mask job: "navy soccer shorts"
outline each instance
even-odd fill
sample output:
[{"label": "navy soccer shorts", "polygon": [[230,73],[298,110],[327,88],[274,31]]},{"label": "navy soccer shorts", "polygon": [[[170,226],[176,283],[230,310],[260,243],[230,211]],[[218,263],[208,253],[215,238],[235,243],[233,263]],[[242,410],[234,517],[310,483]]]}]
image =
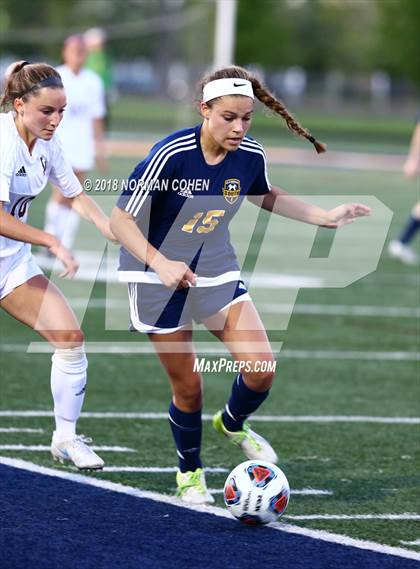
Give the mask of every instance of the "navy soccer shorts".
[{"label": "navy soccer shorts", "polygon": [[193,320],[198,323],[239,301],[250,300],[249,294],[245,285],[241,279],[214,286],[203,286],[178,289],[174,291],[160,284],[128,283],[131,329],[146,333],[171,333],[191,324]]}]

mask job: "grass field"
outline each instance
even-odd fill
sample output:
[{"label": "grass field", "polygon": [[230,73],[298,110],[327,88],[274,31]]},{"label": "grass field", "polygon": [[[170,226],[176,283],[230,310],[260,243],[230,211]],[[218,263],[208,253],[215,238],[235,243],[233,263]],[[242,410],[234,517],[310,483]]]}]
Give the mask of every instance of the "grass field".
[{"label": "grass field", "polygon": [[[301,288],[287,329],[281,329],[283,301],[291,291],[257,281],[251,290],[274,345],[284,343],[278,357],[277,378],[271,394],[258,415],[261,421],[253,425],[271,441],[281,457],[280,461],[294,492],[284,521],[419,551],[420,525],[419,469],[420,465],[419,424],[420,420],[419,345],[419,275],[417,267],[408,267],[388,258],[383,252],[376,270],[344,288]],[[176,458],[165,416],[170,396],[167,381],[154,354],[104,353],[89,355],[89,384],[79,431],[93,437],[96,444],[126,447],[134,452],[101,452],[108,467],[176,467]],[[8,445],[48,445],[53,423],[51,416],[24,416],[19,411],[50,411],[49,354],[25,353],[30,342],[38,342],[38,336],[2,313],[0,317],[2,350],[0,357],[0,455],[27,459],[41,465],[52,465],[48,451],[7,450]],[[416,185],[405,180],[400,173],[280,166],[270,167],[270,180],[297,195],[327,196],[372,195],[394,212],[389,237],[396,235],[416,198]],[[89,293],[90,301],[86,314],[81,313],[87,341],[142,347],[147,351],[147,339],[124,330],[127,317],[124,286],[114,285],[108,289],[99,279],[95,283],[83,281],[62,284],[75,306]],[[300,268],[293,260],[300,233],[292,232],[294,242],[287,242],[289,226],[278,218],[263,244],[258,264],[248,243],[256,212],[249,206],[233,233],[235,245],[246,266],[280,277]],[[240,452],[218,437],[206,419],[204,426],[203,457],[206,466],[224,468],[226,472],[208,472],[208,484],[211,489],[221,490],[228,471],[244,459]],[[175,488],[174,472],[105,471],[94,476],[145,489],[172,494]],[[233,377],[223,373],[205,375],[205,413],[209,416],[224,405]],[[83,224],[75,249],[99,256],[104,247],[91,228]],[[312,259],[321,259],[329,254],[334,233],[319,229],[312,247]],[[348,261],[354,268],[365,255],[370,233],[363,230],[365,220],[360,220],[360,238]],[[126,176],[136,161],[129,159],[112,159],[108,177]],[[40,226],[47,195],[47,191],[32,205],[31,220]],[[204,331],[198,330],[197,339],[207,343],[211,340]],[[105,295],[112,293],[114,303],[105,310]],[[28,433],[3,430],[12,428],[43,430]],[[141,413],[156,413],[155,418],[142,418]],[[113,329],[105,329],[108,321],[118,322]],[[214,494],[218,505],[222,506],[221,493]],[[405,151],[398,136],[394,146]],[[124,413],[139,413],[136,418],[123,417]],[[357,240],[358,230],[355,223],[351,229]],[[102,412],[100,419],[87,413]],[[305,489],[325,492],[308,494]],[[418,514],[414,520],[405,514]],[[105,415],[119,412],[119,417]],[[376,152],[380,143],[372,144]]]}]

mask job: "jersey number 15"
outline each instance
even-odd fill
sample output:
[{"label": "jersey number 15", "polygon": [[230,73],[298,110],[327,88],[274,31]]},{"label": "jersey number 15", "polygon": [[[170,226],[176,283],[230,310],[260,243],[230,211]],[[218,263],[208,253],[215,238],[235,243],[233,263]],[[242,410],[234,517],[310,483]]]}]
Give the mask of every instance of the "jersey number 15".
[{"label": "jersey number 15", "polygon": [[[202,220],[202,224],[199,225],[196,230],[199,234],[205,233],[209,233],[213,231],[219,222],[217,218],[219,217],[223,217],[225,213],[225,210],[209,210],[205,215]],[[197,212],[187,223],[182,226],[182,231],[189,233],[193,233],[195,227],[204,214],[204,212]]]}]

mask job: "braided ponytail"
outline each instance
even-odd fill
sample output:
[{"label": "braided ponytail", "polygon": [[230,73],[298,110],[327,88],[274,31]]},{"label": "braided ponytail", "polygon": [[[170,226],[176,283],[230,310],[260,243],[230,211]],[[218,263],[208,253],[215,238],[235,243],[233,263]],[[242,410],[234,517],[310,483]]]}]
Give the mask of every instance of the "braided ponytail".
[{"label": "braided ponytail", "polygon": [[235,66],[231,66],[217,71],[203,79],[201,83],[201,90],[208,83],[217,79],[232,78],[244,79],[251,82],[254,94],[257,99],[268,108],[278,114],[284,119],[289,130],[306,139],[312,143],[318,153],[326,152],[326,146],[320,142],[306,129],[301,126],[280,100],[274,97],[260,82],[257,78],[241,67]]}]

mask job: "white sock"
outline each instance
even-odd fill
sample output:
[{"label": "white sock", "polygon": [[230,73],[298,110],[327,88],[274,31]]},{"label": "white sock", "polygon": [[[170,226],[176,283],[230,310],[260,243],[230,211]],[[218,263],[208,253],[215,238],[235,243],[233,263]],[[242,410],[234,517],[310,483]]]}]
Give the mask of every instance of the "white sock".
[{"label": "white sock", "polygon": [[80,415],[84,399],[87,377],[87,359],[82,345],[78,347],[65,349],[56,349],[52,357],[51,378],[51,387],[54,403],[54,411],[56,427],[54,438],[62,441],[74,438],[76,431],[76,423]]},{"label": "white sock", "polygon": [[51,233],[59,239],[66,248],[71,249],[73,245],[79,225],[80,219],[79,215],[73,209],[54,201],[50,201],[47,206],[46,210],[45,225],[45,231]]}]

